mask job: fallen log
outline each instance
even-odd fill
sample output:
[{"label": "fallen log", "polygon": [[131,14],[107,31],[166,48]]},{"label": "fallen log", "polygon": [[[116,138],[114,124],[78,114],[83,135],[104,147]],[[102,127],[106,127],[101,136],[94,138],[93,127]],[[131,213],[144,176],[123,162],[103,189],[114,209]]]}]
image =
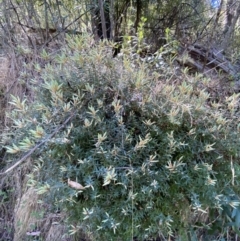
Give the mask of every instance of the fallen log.
[{"label": "fallen log", "polygon": [[209,72],[207,71],[214,70],[221,71],[227,74],[232,77],[236,77],[237,70],[235,66],[226,58],[222,52],[222,50],[219,50],[215,48],[208,48],[198,44],[194,44],[187,47],[184,51],[188,54],[188,58],[184,58],[184,61],[181,57],[176,59],[180,64],[204,73]]}]

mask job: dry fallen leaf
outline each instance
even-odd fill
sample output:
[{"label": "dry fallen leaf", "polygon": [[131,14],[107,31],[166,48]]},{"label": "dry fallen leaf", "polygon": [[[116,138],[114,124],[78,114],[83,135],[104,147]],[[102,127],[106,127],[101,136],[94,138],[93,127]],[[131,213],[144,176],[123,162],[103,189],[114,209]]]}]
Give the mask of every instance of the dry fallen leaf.
[{"label": "dry fallen leaf", "polygon": [[40,231],[36,231],[34,232],[27,232],[26,235],[31,236],[40,236],[41,232]]},{"label": "dry fallen leaf", "polygon": [[71,181],[68,177],[68,185],[73,188],[76,189],[80,190],[84,190],[86,188],[81,185],[81,184],[74,181]]}]

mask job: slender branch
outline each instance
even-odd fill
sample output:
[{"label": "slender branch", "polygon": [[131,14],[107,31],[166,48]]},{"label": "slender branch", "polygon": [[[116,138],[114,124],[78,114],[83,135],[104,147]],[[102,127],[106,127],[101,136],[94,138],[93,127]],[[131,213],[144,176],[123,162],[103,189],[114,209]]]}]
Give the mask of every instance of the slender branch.
[{"label": "slender branch", "polygon": [[[11,0],[10,0],[10,4],[11,4],[14,11],[16,15],[18,22],[21,23],[20,16],[19,15],[16,8]],[[27,37],[29,41],[33,48],[34,48],[34,45],[31,39],[28,35],[25,29],[22,24],[20,24],[21,27],[24,33]]]},{"label": "slender branch", "polygon": [[33,154],[36,149],[37,149],[49,140],[57,133],[63,128],[64,128],[67,123],[74,117],[76,111],[72,113],[71,114],[66,120],[65,120],[63,124],[55,129],[53,133],[48,136],[47,139],[45,139],[36,145],[29,151],[18,161],[13,165],[5,171],[1,173],[0,172],[0,176],[5,175],[21,164],[29,157]]},{"label": "slender branch", "polygon": [[63,32],[69,28],[67,27],[69,27],[76,22],[88,12],[92,10],[91,9],[89,10],[88,10],[79,16],[70,23],[64,28],[60,31],[54,36],[44,43],[45,44],[40,47],[42,48],[46,46],[46,45],[58,36]]}]

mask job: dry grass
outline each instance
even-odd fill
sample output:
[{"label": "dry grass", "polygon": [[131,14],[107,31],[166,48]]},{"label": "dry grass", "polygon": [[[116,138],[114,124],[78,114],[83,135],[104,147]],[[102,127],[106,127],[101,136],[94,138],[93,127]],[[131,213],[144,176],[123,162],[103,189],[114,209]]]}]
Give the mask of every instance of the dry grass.
[{"label": "dry grass", "polygon": [[45,241],[70,241],[71,239],[71,237],[65,233],[67,233],[67,231],[66,226],[65,226],[61,224],[52,224],[48,233],[46,237]]},{"label": "dry grass", "polygon": [[[5,227],[8,225],[14,232],[14,237],[9,240],[18,241],[42,240],[47,241],[90,241],[84,233],[80,232],[73,236],[68,235],[68,227],[65,223],[66,218],[67,220],[67,215],[63,213],[53,213],[49,212],[49,207],[47,203],[41,202],[41,197],[37,193],[35,187],[27,188],[27,179],[26,174],[33,168],[31,168],[33,160],[29,159],[19,170],[15,172],[14,178],[14,183],[8,184],[15,187],[14,194],[18,196],[15,197],[15,202],[11,205],[5,206]],[[6,231],[5,236],[9,235]],[[10,217],[11,215],[12,219],[6,217]],[[4,213],[2,210],[1,215]],[[13,224],[10,224],[12,220]],[[7,223],[8,219],[10,221]]]},{"label": "dry grass", "polygon": [[0,199],[0,218],[0,231],[0,240],[2,241],[13,240],[14,224],[14,219],[15,217],[14,212],[14,208],[18,202],[19,199],[20,201],[22,190],[22,186],[24,182],[22,178],[24,174],[24,167],[22,170],[18,170],[14,172],[11,176],[6,176],[0,179],[0,188],[1,192]]},{"label": "dry grass", "polygon": [[7,58],[2,56],[0,56],[0,111],[1,109],[0,118],[0,132],[2,128],[5,121],[5,116],[6,100],[5,95],[7,88],[7,79],[9,62]]},{"label": "dry grass", "polygon": [[37,200],[38,202],[38,196],[34,188],[29,188],[23,195],[20,199],[16,205],[14,225],[15,230],[14,237],[14,241],[18,241],[23,240],[26,236],[27,232],[29,232],[34,231],[34,230],[37,225],[38,220],[37,219],[33,214],[38,209],[38,205]]},{"label": "dry grass", "polygon": [[9,62],[8,58],[7,58],[3,56],[1,56],[0,59],[0,83],[1,85],[5,84],[5,80],[8,74],[8,69],[9,71],[8,65],[9,67]]},{"label": "dry grass", "polygon": [[[14,225],[15,230],[14,237],[14,241],[35,240],[38,236],[40,240],[49,241],[72,241],[76,240],[81,241],[90,241],[84,233],[79,233],[74,236],[70,236],[68,233],[68,227],[64,224],[64,220],[68,217],[62,213],[55,214],[47,212],[48,209],[47,204],[40,205],[38,202],[40,198],[37,194],[34,188],[29,188],[23,195],[16,206],[15,218]],[[41,213],[44,215],[36,215]]]}]

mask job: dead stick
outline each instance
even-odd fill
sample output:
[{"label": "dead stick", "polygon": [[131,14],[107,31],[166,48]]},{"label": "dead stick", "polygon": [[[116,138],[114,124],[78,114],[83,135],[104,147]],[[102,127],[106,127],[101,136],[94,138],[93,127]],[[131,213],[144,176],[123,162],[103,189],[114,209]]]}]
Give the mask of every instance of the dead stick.
[{"label": "dead stick", "polygon": [[4,172],[0,173],[0,177],[1,175],[5,175],[11,171],[16,167],[18,166],[26,160],[34,151],[45,143],[50,139],[59,131],[71,120],[75,113],[73,112],[64,122],[61,126],[57,127],[53,133],[46,139],[42,141],[38,144],[34,146],[31,150],[18,161],[12,166],[9,168]]}]

